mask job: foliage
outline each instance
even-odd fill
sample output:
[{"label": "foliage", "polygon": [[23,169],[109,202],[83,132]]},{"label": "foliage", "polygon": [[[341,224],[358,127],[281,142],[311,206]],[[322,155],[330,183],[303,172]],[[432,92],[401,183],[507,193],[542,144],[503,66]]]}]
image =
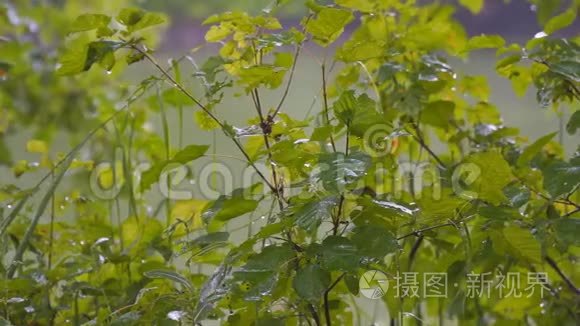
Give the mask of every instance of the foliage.
[{"label": "foliage", "polygon": [[[419,5],[414,1],[338,0],[306,2],[308,13],[298,27],[284,27],[270,10],[254,16],[244,12],[229,12],[208,17],[206,40],[219,48],[219,53],[199,65],[188,56],[170,60],[168,67],[156,59],[154,28],[166,22],[165,16],[119,3],[114,16],[103,14],[105,7],[80,12],[74,1],[58,1],[60,7],[36,7],[21,3],[0,7],[1,58],[0,69],[0,163],[10,167],[17,178],[46,173],[33,188],[1,184],[0,234],[2,243],[1,323],[8,325],[183,325],[215,320],[228,325],[354,324],[360,321],[353,295],[359,295],[358,277],[376,269],[390,276],[410,272],[447,274],[450,293],[445,298],[396,297],[390,292],[382,298],[393,324],[405,324],[404,315],[423,319],[456,320],[461,324],[513,324],[525,319],[531,324],[579,324],[580,275],[577,266],[580,201],[580,151],[567,157],[552,132],[531,143],[501,120],[484,77],[460,74],[448,62],[453,58],[464,59],[479,49],[493,49],[497,55],[496,71],[511,81],[515,93],[524,94],[532,85],[542,106],[556,111],[573,110],[570,120],[559,132],[577,133],[580,73],[580,38],[560,39],[552,34],[574,22],[580,2],[574,1],[560,11],[559,1],[537,1],[544,32],[523,45],[506,43],[499,34],[468,37],[453,15],[455,6],[435,4]],[[260,180],[214,198],[175,198],[179,182],[192,171],[181,168],[210,155],[206,142],[184,145],[181,119],[178,142],[170,140],[169,109],[179,113],[194,111],[197,125],[209,134],[220,132],[241,154],[249,170]],[[511,272],[547,273],[546,292],[506,299],[496,295],[472,298],[466,290],[473,272],[505,275]],[[317,115],[301,120],[294,117],[289,103],[297,65],[306,45],[326,54],[319,62],[320,88]],[[243,126],[231,126],[220,103],[231,95],[251,102],[256,115]],[[7,137],[26,128],[34,132],[25,149],[40,163],[14,160]],[[114,86],[127,66],[155,68],[156,73],[135,86]],[[50,153],[60,131],[68,134],[75,146],[66,154]],[[232,225],[249,218],[247,237],[241,241],[232,238]],[[463,0],[459,3],[477,14],[484,2]],[[193,76],[184,72],[184,59],[190,59],[195,69]],[[167,196],[156,203],[149,195],[157,188]],[[276,103],[265,103],[265,92],[280,96]],[[158,119],[162,132],[158,134],[148,126]],[[141,171],[137,164],[144,158],[153,163]],[[251,227],[257,215],[262,224],[259,230]],[[523,278],[522,289],[532,282]]]}]

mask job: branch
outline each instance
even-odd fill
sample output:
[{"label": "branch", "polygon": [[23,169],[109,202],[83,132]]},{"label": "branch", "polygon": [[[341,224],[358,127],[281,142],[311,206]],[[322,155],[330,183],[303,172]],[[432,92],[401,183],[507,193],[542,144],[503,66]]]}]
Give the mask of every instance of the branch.
[{"label": "branch", "polygon": [[[326,124],[330,126],[329,110],[327,92],[327,84],[326,79],[325,64],[323,63],[321,67],[322,72],[323,92],[324,108],[323,106],[324,115],[326,120]],[[330,138],[331,144],[334,152],[336,152],[336,146],[331,131]]]},{"label": "branch", "polygon": [[424,228],[425,229],[416,230],[412,232],[397,238],[397,240],[401,240],[412,236],[421,237],[423,236],[422,233],[432,230],[440,228],[452,226],[456,226],[456,224],[452,222],[447,223],[433,226]]},{"label": "branch", "polygon": [[[306,38],[304,41],[299,43],[296,48],[294,55],[293,62],[290,72],[289,78],[287,83],[283,94],[281,99],[274,112],[271,116],[272,119],[274,119],[280,111],[289,93],[292,83],[296,69],[297,63],[299,57],[303,46],[306,41]],[[313,15],[309,15],[303,25],[306,26]]]},{"label": "branch", "polygon": [[324,303],[326,322],[327,326],[331,326],[330,308],[329,307],[328,296],[330,292],[340,281],[345,275],[347,273],[342,273],[331,285],[324,293]]},{"label": "branch", "polygon": [[434,152],[426,143],[419,127],[416,123],[413,122],[412,125],[416,132],[416,135],[414,135],[415,139],[418,141],[422,148],[424,148],[437,162],[440,166],[441,168],[446,169],[446,165],[443,162]]},{"label": "branch", "polygon": [[576,295],[580,295],[580,289],[576,287],[570,278],[566,276],[556,263],[551,257],[547,256],[546,255],[545,259],[548,264],[555,270],[567,285],[571,291],[575,293]]}]

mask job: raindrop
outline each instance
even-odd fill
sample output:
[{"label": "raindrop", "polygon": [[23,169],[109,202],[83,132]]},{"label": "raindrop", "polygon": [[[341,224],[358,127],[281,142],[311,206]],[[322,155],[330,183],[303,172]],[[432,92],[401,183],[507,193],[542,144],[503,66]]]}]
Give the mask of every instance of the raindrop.
[{"label": "raindrop", "polygon": [[107,70],[106,73],[107,75],[111,75],[112,73],[112,71],[111,70]]},{"label": "raindrop", "polygon": [[24,308],[27,313],[33,313],[35,311],[34,307],[30,306],[28,306]]},{"label": "raindrop", "polygon": [[547,36],[547,35],[548,34],[543,31],[539,32],[534,35],[534,38],[538,39],[539,38],[543,38]]},{"label": "raindrop", "polygon": [[184,317],[186,313],[183,311],[170,311],[167,315],[168,318],[175,321],[179,321]]},{"label": "raindrop", "polygon": [[12,209],[12,205],[8,204],[7,207],[8,209]]},{"label": "raindrop", "polygon": [[14,297],[9,299],[5,302],[10,303],[20,303],[25,301],[25,299],[20,297]]}]

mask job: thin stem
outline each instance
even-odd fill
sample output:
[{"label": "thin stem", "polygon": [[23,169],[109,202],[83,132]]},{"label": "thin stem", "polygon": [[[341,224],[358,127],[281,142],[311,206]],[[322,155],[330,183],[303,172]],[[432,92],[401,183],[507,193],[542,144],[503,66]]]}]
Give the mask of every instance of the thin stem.
[{"label": "thin stem", "polygon": [[554,269],[566,284],[570,290],[576,294],[576,295],[580,295],[580,288],[576,287],[575,285],[569,277],[559,268],[557,264],[551,257],[547,256],[546,255],[545,259],[548,264]]},{"label": "thin stem", "polygon": [[410,252],[407,269],[410,271],[415,258],[419,248],[422,243],[424,239],[424,235],[420,235],[416,240]]},{"label": "thin stem", "polygon": [[397,240],[401,240],[412,236],[421,237],[422,237],[422,233],[432,230],[441,228],[445,227],[454,226],[457,224],[450,222],[442,224],[424,228],[419,230],[416,230],[410,233],[404,235],[397,238]]},{"label": "thin stem", "polygon": [[[323,91],[323,108],[326,125],[330,126],[329,108],[328,101],[327,90],[326,71],[324,62],[321,66],[322,75]],[[336,146],[332,133],[331,131],[330,138],[331,144],[334,152],[336,152]]]},{"label": "thin stem", "polygon": [[318,313],[313,305],[309,303],[308,305],[308,309],[309,309],[312,316],[314,320],[316,325],[319,326],[321,325],[320,320]]},{"label": "thin stem", "polygon": [[[48,265],[48,269],[50,272],[52,265],[53,248],[54,230],[55,208],[55,202],[54,193],[51,198],[50,222],[49,241]],[[52,180],[54,183],[54,173],[52,173]]]},{"label": "thin stem", "polygon": [[418,141],[422,148],[424,148],[437,162],[440,166],[441,168],[446,169],[446,165],[443,162],[434,152],[426,143],[422,133],[417,123],[412,123],[413,127],[416,132],[416,135],[414,135],[415,139]]},{"label": "thin stem", "polygon": [[[280,101],[271,117],[275,118],[280,111],[288,95],[293,81],[296,68],[299,57],[304,44],[307,41],[305,40],[298,44],[295,51],[293,59],[293,63],[291,68],[289,78],[287,83],[283,94]],[[312,15],[307,17],[304,27],[305,27],[310,19],[311,19]]]},{"label": "thin stem", "polygon": [[347,273],[342,273],[331,285],[324,293],[324,306],[325,312],[326,324],[327,326],[331,326],[331,320],[329,303],[328,296],[329,294],[332,290],[340,281],[345,275]]}]

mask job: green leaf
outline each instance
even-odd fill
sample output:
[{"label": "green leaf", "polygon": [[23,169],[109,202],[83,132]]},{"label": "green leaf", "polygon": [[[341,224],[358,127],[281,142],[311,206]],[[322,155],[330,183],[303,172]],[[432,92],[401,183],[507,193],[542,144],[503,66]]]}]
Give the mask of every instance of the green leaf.
[{"label": "green leaf", "polygon": [[216,200],[212,206],[205,211],[202,215],[204,221],[214,220],[224,222],[247,213],[254,211],[258,205],[258,201],[247,199],[237,196],[229,198],[225,196],[221,196],[218,200]]},{"label": "green leaf", "polygon": [[517,165],[521,167],[527,165],[534,157],[537,154],[550,142],[557,133],[555,132],[542,137],[535,142],[531,145],[526,148],[520,156],[517,161]]},{"label": "green leaf", "polygon": [[117,17],[117,20],[122,24],[126,26],[129,33],[147,28],[156,25],[164,23],[166,19],[162,14],[147,12],[141,9],[135,8],[123,8]]},{"label": "green leaf", "polygon": [[336,236],[329,236],[323,241],[319,250],[321,263],[323,268],[329,271],[339,270],[342,271],[355,271],[358,266],[360,258],[357,252],[357,249],[350,240],[344,237]]},{"label": "green leaf", "polygon": [[422,122],[441,129],[447,129],[451,120],[454,118],[455,102],[447,101],[440,100],[427,103],[424,109],[422,110],[420,118]]},{"label": "green leaf", "polygon": [[487,80],[486,76],[466,76],[461,80],[460,87],[460,91],[468,93],[477,99],[481,101],[487,102],[489,98],[490,93],[490,89]]},{"label": "green leaf", "polygon": [[141,318],[141,314],[139,312],[135,311],[131,311],[114,318],[116,318],[111,322],[110,326],[131,326],[138,325]]},{"label": "green leaf", "polygon": [[519,62],[521,59],[522,58],[520,54],[516,54],[518,55],[511,55],[504,58],[503,58],[497,62],[496,66],[496,70],[501,70],[514,64],[515,63]]},{"label": "green leaf", "polygon": [[360,152],[355,152],[347,156],[341,153],[324,153],[319,156],[319,164],[321,171],[313,176],[314,180],[312,181],[321,181],[324,189],[330,192],[337,193],[343,192],[346,186],[354,183],[364,175],[370,167],[371,159],[367,154]]},{"label": "green leaf", "polygon": [[204,145],[189,145],[174,155],[172,159],[167,163],[176,163],[185,164],[197,159],[201,157],[206,153],[210,146]]},{"label": "green leaf", "polygon": [[541,263],[542,259],[541,248],[540,244],[534,237],[529,230],[521,228],[517,226],[509,226],[503,229],[503,234],[507,241],[511,247],[511,251],[516,253],[516,255],[528,260],[534,263]]},{"label": "green leaf", "polygon": [[549,35],[572,24],[576,18],[577,12],[576,14],[577,8],[573,7],[563,13],[552,18],[545,24],[544,28],[544,32]]},{"label": "green leaf", "polygon": [[106,28],[109,24],[111,20],[111,17],[103,14],[84,14],[77,17],[70,28],[70,32],[73,33],[87,31],[102,28]]},{"label": "green leaf", "polygon": [[161,238],[163,231],[163,227],[159,221],[153,218],[147,218],[142,220],[138,220],[134,216],[125,220],[122,225],[121,235],[126,243],[131,243],[131,254],[138,254],[142,251],[152,247],[154,243]]},{"label": "green leaf", "polygon": [[374,4],[372,1],[366,0],[336,0],[335,3],[346,8],[357,10],[364,12],[372,12],[374,9]]},{"label": "green leaf", "polygon": [[253,255],[249,257],[245,265],[240,268],[240,270],[234,273],[234,277],[239,280],[254,281],[254,282],[266,279],[279,272],[279,271],[287,269],[287,265],[291,259],[294,259],[294,253],[291,247],[285,244],[285,245],[268,246],[263,249],[262,252]]},{"label": "green leaf", "polygon": [[293,281],[293,287],[298,295],[304,299],[312,303],[317,303],[330,285],[331,280],[330,273],[322,269],[317,265],[307,265],[307,266],[297,271],[296,275]]},{"label": "green leaf", "polygon": [[359,293],[359,277],[356,275],[351,274],[347,274],[344,278],[344,282],[346,285],[351,294],[356,295],[360,294]]},{"label": "green leaf", "polygon": [[[170,88],[166,90],[165,90],[162,95],[164,101],[170,105],[176,107],[191,105],[194,103],[191,99],[182,92],[175,88]],[[204,112],[202,111],[197,111],[200,112]]]},{"label": "green leaf", "polygon": [[569,134],[571,135],[575,134],[578,129],[579,127],[580,129],[580,110],[578,110],[574,112],[571,117],[567,124],[566,128]]},{"label": "green leaf", "polygon": [[576,83],[580,83],[580,62],[576,61],[562,61],[555,63],[551,63],[549,67],[551,71],[555,72],[572,81]]},{"label": "green leaf", "polygon": [[[503,188],[509,184],[513,178],[509,164],[505,160],[500,153],[494,152],[480,152],[472,155],[466,159],[465,163],[470,163],[473,168],[479,170],[479,176],[476,179],[470,186],[469,188],[477,193],[479,199],[485,200],[495,205],[498,205],[507,199],[503,192]],[[470,171],[476,173],[478,172],[478,171]]]},{"label": "green leaf", "polygon": [[459,0],[459,3],[471,11],[472,14],[478,14],[481,10],[483,8],[484,0]]},{"label": "green leaf", "polygon": [[179,164],[186,164],[201,157],[206,153],[210,146],[204,145],[189,145],[177,153],[169,160],[159,162],[150,168],[141,175],[141,179],[140,183],[141,189],[145,190],[150,188],[152,184],[159,182],[160,177],[163,171],[166,166],[172,163]]},{"label": "green leaf", "polygon": [[335,8],[324,7],[324,8],[320,10],[315,18],[307,22],[306,31],[313,35],[314,41],[320,45],[325,47],[336,40],[344,31],[344,27],[350,23],[354,18],[353,14],[347,10]]},{"label": "green leaf", "polygon": [[144,273],[145,277],[156,279],[156,278],[167,279],[181,284],[191,292],[193,292],[194,288],[190,281],[179,273],[169,270],[151,270]]},{"label": "green leaf", "polygon": [[359,255],[381,259],[388,254],[396,251],[399,247],[395,236],[388,230],[376,225],[370,226],[371,225],[355,227],[352,237],[352,241],[359,251]]},{"label": "green leaf", "polygon": [[482,35],[473,37],[468,41],[467,46],[468,50],[482,49],[489,48],[502,48],[505,44],[505,40],[501,36],[497,35]]},{"label": "green leaf", "polygon": [[534,2],[537,6],[537,16],[539,23],[543,26],[558,10],[561,6],[561,0],[534,0]]},{"label": "green leaf", "polygon": [[68,50],[60,57],[59,64],[60,66],[57,71],[59,75],[73,75],[90,69],[94,63],[99,63],[107,70],[112,69],[115,63],[115,59],[114,52],[123,47],[124,43],[113,41],[94,41],[82,47],[76,47]]},{"label": "green leaf", "polygon": [[356,97],[354,91],[350,90],[342,93],[340,97],[333,105],[333,109],[337,118],[344,124],[350,127],[349,129],[352,135],[363,138],[369,128],[376,125],[382,121],[383,117],[377,112],[377,103],[365,94]]},{"label": "green leaf", "polygon": [[327,141],[332,133],[332,126],[324,126],[322,127],[315,128],[310,138],[311,141]]},{"label": "green leaf", "polygon": [[544,187],[554,199],[567,194],[574,190],[580,182],[580,158],[576,158],[569,163],[560,161],[550,164],[543,170],[544,178]]},{"label": "green leaf", "polygon": [[0,165],[11,165],[12,163],[12,157],[10,149],[6,144],[4,135],[0,135]]},{"label": "green leaf", "polygon": [[283,80],[284,75],[287,69],[284,69],[271,65],[262,64],[264,65],[259,65],[248,67],[243,68],[239,71],[240,83],[246,86],[246,91],[256,88],[262,85],[266,86],[267,88],[274,89],[278,88],[281,84]]},{"label": "green leaf", "polygon": [[572,218],[564,218],[556,221],[554,228],[556,232],[557,239],[567,245],[580,246],[580,237],[578,236],[580,233],[580,219]]},{"label": "green leaf", "polygon": [[314,231],[321,224],[322,220],[330,218],[332,208],[336,206],[338,202],[337,197],[331,196],[318,200],[313,200],[309,202],[298,210],[294,215],[296,225],[308,231]]}]

